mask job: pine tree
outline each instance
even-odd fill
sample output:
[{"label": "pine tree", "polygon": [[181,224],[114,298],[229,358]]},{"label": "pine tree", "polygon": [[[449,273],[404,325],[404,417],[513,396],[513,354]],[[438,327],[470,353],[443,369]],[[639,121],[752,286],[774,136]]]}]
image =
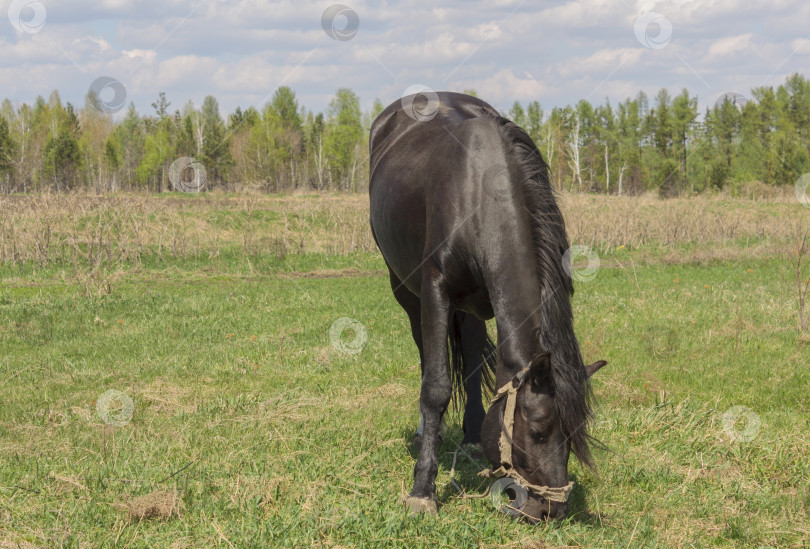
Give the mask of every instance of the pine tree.
[{"label": "pine tree", "polygon": [[0,116],[0,193],[7,193],[11,192],[12,188],[10,184],[10,177],[13,172],[13,157],[15,153],[15,145],[12,139],[7,120],[4,116]]},{"label": "pine tree", "polygon": [[69,190],[75,187],[78,180],[78,171],[80,167],[81,158],[78,139],[80,129],[78,119],[71,104],[67,104],[66,108],[62,108],[58,95],[55,91],[51,96],[49,106],[52,110],[55,128],[51,136],[46,143],[44,151],[44,173],[53,183],[58,191]]},{"label": "pine tree", "polygon": [[513,105],[508,114],[509,118],[517,125],[525,129],[526,123],[526,114],[523,108],[519,102],[515,101]]},{"label": "pine tree", "polygon": [[681,93],[672,100],[671,118],[670,122],[671,126],[672,143],[674,160],[679,164],[681,190],[685,189],[687,182],[687,160],[689,156],[688,145],[688,140],[697,116],[697,111],[698,101],[697,97],[691,97],[687,89],[683,89]]},{"label": "pine tree", "polygon": [[201,146],[198,148],[200,157],[196,159],[202,162],[206,169],[208,181],[206,188],[211,188],[216,185],[225,184],[227,172],[233,161],[224,122],[220,114],[217,100],[213,96],[209,95],[204,98],[198,120],[203,134]]},{"label": "pine tree", "polygon": [[152,105],[155,111],[158,120],[161,120],[167,116],[168,116],[168,109],[171,104],[171,102],[167,100],[165,92],[161,91],[157,100]]}]

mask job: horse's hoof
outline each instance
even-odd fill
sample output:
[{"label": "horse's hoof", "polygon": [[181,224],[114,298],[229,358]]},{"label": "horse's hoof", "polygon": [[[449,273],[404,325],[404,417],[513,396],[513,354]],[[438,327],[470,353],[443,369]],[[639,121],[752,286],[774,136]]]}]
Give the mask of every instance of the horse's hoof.
[{"label": "horse's hoof", "polygon": [[462,449],[467,452],[470,456],[474,458],[478,458],[483,457],[483,451],[480,443],[462,443]]},{"label": "horse's hoof", "polygon": [[419,498],[407,496],[403,502],[407,510],[411,513],[425,513],[434,515],[438,513],[437,504],[435,500],[430,498]]}]

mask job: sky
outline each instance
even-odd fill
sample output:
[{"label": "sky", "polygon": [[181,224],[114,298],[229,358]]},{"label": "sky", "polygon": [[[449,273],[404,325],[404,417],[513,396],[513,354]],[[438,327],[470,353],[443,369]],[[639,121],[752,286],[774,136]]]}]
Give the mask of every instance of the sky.
[{"label": "sky", "polygon": [[0,0],[0,43],[0,96],[20,105],[59,90],[62,100],[83,106],[86,93],[95,85],[107,109],[119,118],[130,101],[143,113],[152,113],[151,104],[163,90],[175,110],[192,100],[198,107],[207,94],[217,97],[223,117],[239,106],[260,108],[280,85],[292,87],[302,105],[315,112],[325,111],[337,88],[348,87],[358,94],[366,111],[378,97],[385,106],[416,87],[456,91],[474,88],[480,97],[504,112],[515,102],[538,101],[546,111],[586,99],[598,105],[608,99],[615,105],[642,90],[652,97],[663,87],[675,95],[685,88],[698,97],[701,111],[729,91],[748,97],[753,87],[780,85],[790,73],[810,74],[810,3],[803,0],[705,0],[663,2],[620,0],[549,1],[509,0],[424,2],[408,1],[373,2],[346,0],[341,4],[305,0],[274,2],[247,0]]}]

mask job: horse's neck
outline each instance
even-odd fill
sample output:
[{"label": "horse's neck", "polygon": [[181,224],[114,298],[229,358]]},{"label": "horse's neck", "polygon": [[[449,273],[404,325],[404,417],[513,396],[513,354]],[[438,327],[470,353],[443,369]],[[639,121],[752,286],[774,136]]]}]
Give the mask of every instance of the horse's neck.
[{"label": "horse's neck", "polygon": [[541,349],[541,334],[543,307],[542,282],[537,264],[533,255],[527,254],[523,257],[515,257],[507,261],[502,261],[497,272],[493,272],[490,277],[494,282],[489,290],[497,327],[498,341],[498,369],[496,375],[498,387],[507,382],[511,377],[528,365],[531,360]]}]

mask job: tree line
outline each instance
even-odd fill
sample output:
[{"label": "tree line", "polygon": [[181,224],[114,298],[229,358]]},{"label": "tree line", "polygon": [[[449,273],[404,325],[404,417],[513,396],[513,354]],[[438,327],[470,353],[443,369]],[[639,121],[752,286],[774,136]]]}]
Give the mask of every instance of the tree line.
[{"label": "tree line", "polygon": [[[140,114],[132,103],[122,119],[115,121],[99,97],[89,92],[81,109],[63,103],[55,90],[47,100],[39,96],[32,104],[14,105],[8,98],[0,104],[0,192],[70,191],[75,189],[167,191],[174,187],[171,169],[178,158],[192,157],[206,168],[206,188],[233,189],[235,184],[253,183],[270,192],[299,189],[357,191],[365,188],[368,175],[368,128],[384,106],[377,99],[368,113],[361,110],[359,97],[351,89],[338,89],[325,112],[315,113],[300,105],[292,88],[280,87],[262,108],[238,108],[224,119],[214,96],[207,96],[199,107],[190,102],[172,112],[170,99],[161,91],[148,114]],[[737,94],[724,96],[699,116],[698,98],[685,89],[674,97],[664,88],[652,99],[643,92],[614,106],[607,100],[599,106],[582,99],[574,105],[553,108],[547,115],[538,101],[516,102],[506,114],[532,137],[551,169],[552,185],[558,189],[630,195],[653,189],[666,196],[719,188],[733,182],[758,181],[768,185],[789,185],[810,170],[810,80],[796,73],[778,87],[757,87],[745,98]]]}]

